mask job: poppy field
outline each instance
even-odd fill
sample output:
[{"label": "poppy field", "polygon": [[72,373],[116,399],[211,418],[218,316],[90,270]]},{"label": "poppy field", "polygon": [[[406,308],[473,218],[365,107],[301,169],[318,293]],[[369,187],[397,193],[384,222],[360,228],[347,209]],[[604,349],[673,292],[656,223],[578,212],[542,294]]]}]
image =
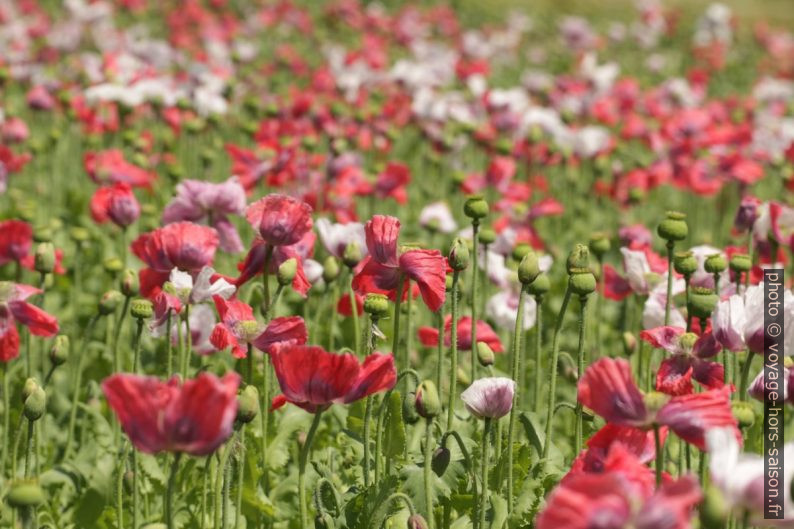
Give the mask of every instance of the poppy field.
[{"label": "poppy field", "polygon": [[[794,375],[794,315],[794,18],[783,1],[707,3],[653,0],[438,2],[339,0],[0,0],[0,528],[98,529],[513,529],[653,529],[794,527],[794,448],[788,380]],[[765,520],[764,413],[782,405],[779,518]],[[779,378],[764,375],[771,354],[764,320],[770,270],[781,270]]]}]

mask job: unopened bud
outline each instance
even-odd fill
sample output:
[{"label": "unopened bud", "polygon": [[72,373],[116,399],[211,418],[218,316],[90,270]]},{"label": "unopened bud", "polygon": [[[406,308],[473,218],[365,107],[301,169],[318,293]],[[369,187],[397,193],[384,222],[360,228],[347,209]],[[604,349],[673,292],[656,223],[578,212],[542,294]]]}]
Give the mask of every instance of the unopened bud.
[{"label": "unopened bud", "polygon": [[627,356],[630,356],[636,352],[637,348],[637,340],[635,336],[631,332],[625,331],[622,336],[622,340],[624,352]]},{"label": "unopened bud", "polygon": [[487,246],[494,243],[496,239],[497,235],[493,229],[487,228],[482,228],[479,233],[479,239],[480,243]]},{"label": "unopened bud", "polygon": [[752,261],[749,255],[745,254],[735,254],[731,257],[729,265],[732,270],[739,273],[743,272],[747,272],[751,270],[752,266]]},{"label": "unopened bud", "polygon": [[103,260],[103,267],[107,273],[114,275],[117,274],[123,270],[123,262],[117,257],[111,257]]},{"label": "unopened bud", "polygon": [[535,279],[534,281],[529,284],[528,289],[529,294],[538,297],[545,295],[550,289],[550,280],[547,274],[541,272]]},{"label": "unopened bud", "polygon": [[489,213],[489,206],[486,200],[481,196],[472,196],[465,201],[464,208],[464,214],[476,223],[481,219],[486,217]]},{"label": "unopened bud", "polygon": [[659,225],[657,229],[658,235],[664,239],[671,242],[685,240],[688,235],[688,227],[686,221],[686,215],[682,213],[673,211],[668,211],[666,217]]},{"label": "unopened bud", "polygon": [[21,399],[23,404],[31,394],[32,395],[39,386],[38,381],[34,378],[30,377],[25,380],[22,389]]},{"label": "unopened bud", "polygon": [[277,274],[277,281],[280,286],[290,286],[297,273],[297,268],[298,264],[296,258],[290,258],[285,261],[278,267]]},{"label": "unopened bud", "polygon": [[402,409],[403,421],[408,424],[415,424],[419,419],[419,415],[416,408],[416,396],[410,392],[403,401]]},{"label": "unopened bud", "polygon": [[572,292],[580,297],[589,295],[596,290],[597,283],[594,275],[587,269],[572,269],[569,281],[569,285]]},{"label": "unopened bud", "polygon": [[453,270],[460,271],[464,270],[468,267],[470,259],[470,253],[467,244],[462,239],[456,238],[453,243],[449,253],[449,263]]},{"label": "unopened bud", "polygon": [[345,265],[349,268],[354,268],[362,259],[362,252],[360,247],[358,243],[354,241],[350,241],[346,246],[344,251],[342,260]]},{"label": "unopened bud", "polygon": [[153,306],[150,300],[144,299],[136,299],[131,302],[130,307],[130,312],[133,317],[140,320],[151,318],[153,314]]},{"label": "unopened bud", "polygon": [[415,402],[416,412],[421,416],[427,419],[431,419],[439,415],[442,411],[442,407],[436,386],[431,380],[425,380],[417,387],[415,395]]},{"label": "unopened bud", "polygon": [[517,272],[518,278],[522,285],[530,285],[540,274],[539,260],[537,255],[531,248],[523,257],[520,262]]},{"label": "unopened bud", "polygon": [[331,283],[339,276],[340,272],[340,267],[337,259],[333,256],[328,256],[325,260],[323,264],[323,278],[326,283]]},{"label": "unopened bud", "polygon": [[51,273],[54,269],[56,261],[55,248],[51,242],[42,242],[37,245],[35,252],[34,267],[36,271],[44,274]]},{"label": "unopened bud", "polygon": [[726,525],[729,509],[722,492],[716,486],[710,486],[706,488],[704,496],[699,509],[700,527],[703,529],[723,529]]},{"label": "unopened bud", "polygon": [[752,427],[755,421],[755,413],[751,404],[745,401],[733,401],[731,404],[733,414],[737,421],[740,428],[745,429]]},{"label": "unopened bud", "polygon": [[568,256],[566,263],[567,270],[569,275],[574,273],[574,270],[589,269],[589,250],[587,246],[578,243],[572,252]]},{"label": "unopened bud", "polygon": [[121,291],[125,297],[132,297],[138,295],[140,284],[138,274],[134,270],[126,269],[122,275],[121,286]]},{"label": "unopened bud", "polygon": [[238,403],[237,420],[242,423],[246,424],[254,420],[260,411],[259,400],[259,396],[256,386],[248,384],[238,397]]},{"label": "unopened bud", "polygon": [[27,419],[32,422],[37,420],[43,416],[46,410],[46,392],[38,385],[31,394],[25,399],[24,406],[24,414]]},{"label": "unopened bud", "polygon": [[20,509],[34,507],[43,503],[45,499],[43,491],[37,482],[32,481],[22,481],[12,484],[7,496],[8,503],[13,507]]},{"label": "unopened bud", "polygon": [[477,355],[479,363],[484,367],[490,366],[494,364],[495,355],[491,347],[485,342],[479,341],[477,344]]},{"label": "unopened bud", "polygon": [[445,447],[440,447],[433,454],[431,462],[431,467],[434,473],[439,477],[443,475],[448,467],[451,459],[451,451]]},{"label": "unopened bud", "polygon": [[70,346],[70,340],[68,335],[58,335],[55,339],[49,353],[50,360],[53,366],[59,366],[65,363],[68,358]]},{"label": "unopened bud", "polygon": [[602,232],[598,232],[591,235],[589,246],[590,251],[599,259],[609,251],[611,247],[611,244],[608,235]]},{"label": "unopened bud", "polygon": [[122,293],[116,290],[109,290],[101,297],[98,307],[99,313],[102,315],[108,315],[113,313],[123,301],[124,297]]},{"label": "unopened bud", "polygon": [[428,529],[428,525],[426,521],[422,516],[418,514],[414,514],[409,517],[407,521],[407,529]]},{"label": "unopened bud", "polygon": [[76,242],[81,243],[87,241],[90,237],[88,230],[82,227],[77,226],[70,229],[69,233],[71,238]]}]

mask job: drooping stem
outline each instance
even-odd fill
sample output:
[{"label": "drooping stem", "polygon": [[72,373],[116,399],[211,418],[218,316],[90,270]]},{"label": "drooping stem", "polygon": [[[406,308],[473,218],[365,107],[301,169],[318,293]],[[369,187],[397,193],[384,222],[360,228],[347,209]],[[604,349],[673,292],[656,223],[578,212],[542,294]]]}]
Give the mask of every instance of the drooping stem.
[{"label": "drooping stem", "polygon": [[432,418],[426,418],[424,456],[424,483],[427,508],[426,518],[429,529],[434,529],[434,524],[433,507],[435,498],[431,478],[432,452],[432,434],[433,422]]},{"label": "drooping stem", "polygon": [[484,418],[482,445],[481,468],[481,488],[479,514],[479,521],[478,528],[485,529],[485,522],[489,491],[488,488],[489,453],[491,422],[490,418]]},{"label": "drooping stem", "polygon": [[655,451],[655,455],[656,459],[655,464],[655,471],[656,487],[659,488],[661,484],[662,473],[664,465],[664,448],[661,440],[659,424],[654,424],[653,429],[654,429]]},{"label": "drooping stem", "polygon": [[748,353],[744,364],[742,369],[740,385],[739,393],[739,397],[742,401],[746,400],[747,396],[748,381],[749,373],[755,353],[748,349]]},{"label": "drooping stem", "polygon": [[175,453],[171,467],[165,497],[165,521],[168,529],[173,529],[174,525],[173,498],[175,485],[181,453]]},{"label": "drooping stem", "polygon": [[471,379],[473,382],[476,378],[477,360],[476,356],[477,336],[477,294],[479,278],[478,262],[479,242],[479,223],[476,219],[472,221],[473,235],[472,270],[471,303]]},{"label": "drooping stem", "polygon": [[71,455],[77,411],[79,396],[82,386],[82,375],[83,365],[87,350],[86,346],[96,323],[99,319],[101,315],[97,314],[91,320],[86,327],[82,341],[82,346],[77,352],[78,356],[76,368],[75,367],[74,383],[72,389],[72,399],[68,427],[67,440],[64,452],[64,459]]},{"label": "drooping stem", "polygon": [[[450,431],[452,427],[454,415],[454,407],[456,396],[456,390],[458,363],[458,339],[457,335],[458,323],[458,305],[459,271],[455,270],[453,274],[451,293],[451,319],[450,342],[450,358],[449,389],[447,413],[447,425],[446,430]],[[443,328],[438,338],[442,344],[444,341]]]},{"label": "drooping stem", "polygon": [[[587,296],[580,296],[581,308],[579,322],[579,338],[577,354],[577,379],[580,381],[584,373],[585,363],[584,350],[586,327],[586,322]],[[576,457],[581,452],[583,440],[583,411],[581,402],[577,400],[576,409],[575,440],[575,451]]]},{"label": "drooping stem", "polygon": [[665,312],[664,325],[669,326],[671,304],[672,302],[673,270],[673,256],[674,242],[670,240],[666,243],[667,253],[668,268]]},{"label": "drooping stem", "polygon": [[547,418],[545,436],[545,440],[542,457],[547,459],[551,444],[553,431],[552,426],[554,414],[556,395],[556,384],[559,354],[559,335],[571,296],[570,284],[566,289],[562,305],[556,321],[552,342],[552,356],[548,374],[550,375],[547,406]]},{"label": "drooping stem", "polygon": [[521,339],[523,332],[524,308],[524,299],[528,289],[528,284],[522,284],[519,295],[517,311],[512,347],[512,369],[511,374],[512,378],[515,383],[514,388],[513,402],[510,412],[508,431],[507,448],[508,457],[507,468],[507,478],[508,486],[507,491],[508,509],[508,513],[512,512],[514,492],[513,487],[513,447],[521,384],[520,375],[522,373],[521,366],[521,358],[522,354]]},{"label": "drooping stem", "polygon": [[322,415],[322,410],[315,412],[314,418],[299,455],[299,484],[298,488],[301,529],[308,529],[308,513],[305,489],[305,472],[310,452],[313,439],[319,426]]},{"label": "drooping stem", "polygon": [[542,335],[542,313],[543,295],[535,295],[536,307],[536,315],[534,349],[534,354],[535,364],[534,368],[535,374],[534,393],[535,411],[538,412],[541,406],[541,395],[542,379],[543,373],[541,367],[542,359],[541,355]]}]

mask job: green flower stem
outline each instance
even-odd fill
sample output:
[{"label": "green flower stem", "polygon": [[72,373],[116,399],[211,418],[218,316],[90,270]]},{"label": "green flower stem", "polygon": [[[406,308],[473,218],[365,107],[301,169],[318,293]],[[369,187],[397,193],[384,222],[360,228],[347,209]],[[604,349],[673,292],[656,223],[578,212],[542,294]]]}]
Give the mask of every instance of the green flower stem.
[{"label": "green flower stem", "polygon": [[[366,399],[365,414],[363,428],[363,447],[364,451],[363,462],[363,474],[365,487],[370,487],[370,444],[372,415],[372,411],[374,404],[372,395],[368,395]],[[368,328],[366,343],[366,356],[370,355],[373,347],[372,342],[372,329],[376,324],[377,320],[370,315],[370,324]]]},{"label": "green flower stem", "polygon": [[142,340],[142,332],[144,324],[144,319],[137,319],[137,325],[136,332],[134,341],[133,354],[133,362],[132,367],[133,373],[139,373],[139,359]]},{"label": "green flower stem", "polygon": [[534,393],[535,411],[540,412],[542,395],[541,397],[542,379],[543,373],[541,368],[542,360],[541,352],[542,338],[542,315],[543,295],[536,295],[535,298],[537,308],[536,311],[534,353],[535,364],[534,369],[535,373],[534,388]]},{"label": "green flower stem", "polygon": [[472,221],[473,235],[472,270],[471,303],[471,379],[473,382],[476,378],[477,362],[476,353],[477,337],[477,288],[479,279],[478,272],[479,262],[478,264],[479,240],[479,223],[476,219]]},{"label": "green flower stem", "polygon": [[440,394],[441,391],[441,382],[443,375],[444,347],[444,315],[444,305],[442,305],[436,314],[437,318],[437,329],[438,333],[437,354],[436,377],[435,383]]},{"label": "green flower stem", "polygon": [[132,528],[136,529],[140,526],[138,524],[139,516],[139,496],[140,498],[139,489],[139,477],[138,454],[137,450],[133,448],[132,453],[133,490],[132,507]]},{"label": "green flower stem", "polygon": [[15,436],[12,450],[11,465],[11,474],[14,478],[17,474],[18,466],[18,461],[19,447],[21,443],[21,439],[24,431],[23,426],[25,418],[23,414],[20,414]]},{"label": "green flower stem", "polygon": [[172,312],[170,309],[167,314],[166,330],[166,378],[170,378],[173,372],[173,349],[171,337],[171,332],[172,322],[171,318]]},{"label": "green flower stem", "polygon": [[98,314],[91,319],[86,328],[83,336],[82,345],[77,352],[78,357],[72,390],[72,400],[69,419],[68,428],[67,440],[63,456],[65,461],[71,455],[79,396],[82,386],[82,375],[83,365],[86,354],[87,344],[95,325],[101,316]]},{"label": "green flower stem", "polygon": [[209,480],[209,476],[213,475],[213,469],[214,459],[212,455],[207,456],[205,460],[205,465],[203,471],[203,476],[201,493],[199,526],[204,528],[206,519],[207,497],[207,487]]},{"label": "green flower stem", "polygon": [[[402,358],[399,353],[400,349],[399,347],[400,343],[400,329],[401,307],[403,294],[404,282],[402,275],[398,279],[398,284],[394,307],[394,319],[392,335],[392,352],[395,358]],[[411,366],[403,365],[401,369],[407,369]]]},{"label": "green flower stem", "polygon": [[271,363],[269,354],[265,353],[263,356],[263,380],[262,399],[263,403],[261,409],[261,429],[262,433],[261,448],[261,454],[263,469],[263,476],[266,492],[269,488],[269,470],[267,462],[267,456],[268,444],[270,407]]},{"label": "green flower stem", "polygon": [[354,344],[356,355],[362,355],[361,342],[361,329],[355,293],[352,286],[354,275],[351,268],[350,275],[350,279],[348,287],[348,293],[350,301],[352,319],[353,323]]},{"label": "green flower stem", "polygon": [[529,286],[523,283],[519,295],[516,320],[515,324],[512,348],[512,369],[511,374],[512,378],[515,383],[515,387],[509,420],[507,446],[508,457],[507,468],[507,480],[508,486],[507,491],[508,509],[508,513],[512,512],[513,506],[514,491],[513,486],[513,445],[515,437],[515,430],[517,415],[517,409],[520,397],[522,358],[521,338],[523,333],[524,307],[524,300]]},{"label": "green flower stem", "polygon": [[685,285],[685,305],[687,308],[686,332],[691,332],[691,328],[692,316],[691,312],[689,309],[689,295],[690,283],[691,275],[684,275]]},{"label": "green flower stem", "polygon": [[[585,366],[584,350],[586,329],[587,303],[588,299],[587,296],[580,296],[580,300],[581,308],[579,320],[579,337],[577,355],[577,377],[579,381],[583,377]],[[575,436],[575,450],[574,454],[578,456],[582,449],[583,439],[583,412],[582,405],[577,398],[576,411]]]},{"label": "green flower stem", "polygon": [[118,529],[123,529],[124,516],[123,507],[123,500],[124,496],[123,491],[123,482],[126,471],[126,462],[130,447],[129,442],[124,442],[124,446],[122,452],[122,456],[119,462],[116,483],[116,520]]},{"label": "green flower stem", "polygon": [[[447,431],[452,430],[455,400],[457,396],[456,391],[458,363],[458,341],[457,337],[458,321],[458,305],[459,271],[455,270],[453,274],[451,293],[451,305],[450,358],[451,363],[449,377],[449,389],[447,415]],[[444,340],[443,323],[438,339],[441,344]]]},{"label": "green flower stem", "polygon": [[402,351],[403,355],[403,364],[406,369],[411,367],[410,357],[413,344],[413,332],[412,325],[413,321],[412,312],[413,299],[410,279],[406,283],[408,295],[407,298],[406,313],[406,322],[405,345]]},{"label": "green flower stem", "polygon": [[229,514],[228,510],[230,498],[230,493],[232,473],[232,465],[231,461],[228,461],[224,468],[222,494],[222,523],[221,528],[226,529],[229,518]]},{"label": "green flower stem", "polygon": [[404,370],[397,375],[394,387],[386,392],[377,413],[377,417],[375,443],[375,484],[380,483],[381,465],[381,447],[383,428],[383,424],[385,420],[385,415],[391,395],[397,386],[403,378],[409,376],[413,377],[415,385],[419,385],[420,381],[418,373],[413,370]]},{"label": "green flower stem", "polygon": [[30,476],[30,461],[32,457],[33,448],[34,426],[34,422],[28,419],[27,436],[26,440],[27,446],[25,457],[24,466],[24,477],[27,478]]},{"label": "green flower stem", "polygon": [[185,353],[183,357],[183,363],[181,367],[181,372],[184,380],[188,379],[188,373],[191,360],[192,350],[192,336],[190,324],[190,304],[186,302],[185,307],[184,319],[185,327]]},{"label": "green flower stem", "polygon": [[243,483],[246,457],[245,442],[245,424],[242,424],[238,433],[240,445],[240,452],[238,456],[237,475],[237,491],[235,515],[235,522],[234,527],[237,528],[241,527],[240,520],[242,516]]},{"label": "green flower stem", "polygon": [[478,492],[476,470],[472,459],[459,433],[455,431],[446,431],[441,438],[440,445],[446,449],[448,440],[451,436],[455,440],[457,445],[463,456],[466,467],[469,472],[472,485],[473,495],[475,499],[475,506],[478,496]]},{"label": "green flower stem", "polygon": [[270,297],[269,280],[269,268],[274,248],[274,247],[268,244],[267,247],[264,260],[262,281],[263,293],[263,305],[266,313],[269,312],[271,303]]},{"label": "green flower stem", "polygon": [[739,392],[739,396],[740,400],[745,401],[747,398],[747,391],[748,385],[749,373],[755,354],[753,351],[748,350],[748,353],[742,369],[740,387]]},{"label": "green flower stem", "polygon": [[174,489],[177,476],[181,453],[176,453],[173,460],[167,485],[165,500],[165,521],[168,529],[174,529],[174,522],[173,501]]},{"label": "green flower stem", "polygon": [[339,280],[334,280],[331,286],[332,294],[329,299],[329,310],[330,322],[328,328],[328,335],[327,339],[328,341],[327,348],[329,351],[333,351],[335,346],[334,333],[337,326],[338,311],[337,310],[337,301],[340,295],[339,290]]},{"label": "green flower stem", "polygon": [[481,296],[482,300],[479,308],[481,313],[485,314],[487,302],[489,295],[490,284],[489,275],[489,269],[488,246],[484,244],[483,247],[484,260],[483,267],[483,291]]},{"label": "green flower stem", "polygon": [[666,244],[667,254],[668,268],[667,285],[666,298],[665,311],[664,326],[669,326],[670,312],[672,300],[673,272],[673,256],[674,242],[669,240]]},{"label": "green flower stem", "polygon": [[225,526],[226,522],[224,518],[225,510],[223,492],[226,468],[227,468],[232,448],[232,442],[227,442],[220,455],[220,459],[216,471],[215,479],[214,496],[215,501],[214,510],[214,529],[220,529]]},{"label": "green flower stem", "polygon": [[559,336],[563,323],[564,317],[572,294],[569,284],[566,290],[561,308],[556,321],[552,342],[552,356],[549,368],[550,383],[549,384],[547,408],[547,418],[545,436],[545,440],[542,457],[544,459],[548,457],[550,446],[552,442],[552,435],[553,431],[552,427],[556,396],[556,384],[559,353]]},{"label": "green flower stem", "polygon": [[655,424],[653,426],[654,431],[655,449],[656,458],[655,469],[655,480],[657,489],[660,487],[664,465],[664,447],[661,441],[659,425]]},{"label": "green flower stem", "polygon": [[423,467],[425,493],[427,508],[426,519],[428,523],[428,529],[434,529],[434,522],[433,508],[434,498],[434,493],[431,478],[432,452],[432,440],[433,418],[426,418],[424,457],[424,469]]},{"label": "green flower stem", "polygon": [[299,482],[298,487],[301,529],[308,529],[309,525],[308,520],[308,513],[305,488],[305,477],[306,465],[308,461],[312,443],[322,417],[322,410],[315,412],[314,418],[299,455]]},{"label": "green flower stem", "polygon": [[485,529],[485,521],[488,502],[488,481],[489,459],[489,449],[491,425],[491,418],[485,418],[484,421],[482,443],[481,470],[481,485],[482,491],[480,496],[479,519],[478,529]]},{"label": "green flower stem", "polygon": [[118,319],[115,323],[112,345],[113,358],[114,364],[113,362],[114,373],[118,373],[122,371],[118,345],[119,340],[124,320],[127,314],[131,298],[127,296],[125,297],[121,312]]},{"label": "green flower stem", "polygon": [[246,365],[246,384],[248,385],[252,384],[253,378],[253,346],[251,342],[247,342]]},{"label": "green flower stem", "polygon": [[8,435],[10,424],[10,411],[9,378],[8,373],[9,367],[9,363],[2,363],[2,376],[3,420],[2,443],[0,459],[0,473],[4,472],[8,446]]}]

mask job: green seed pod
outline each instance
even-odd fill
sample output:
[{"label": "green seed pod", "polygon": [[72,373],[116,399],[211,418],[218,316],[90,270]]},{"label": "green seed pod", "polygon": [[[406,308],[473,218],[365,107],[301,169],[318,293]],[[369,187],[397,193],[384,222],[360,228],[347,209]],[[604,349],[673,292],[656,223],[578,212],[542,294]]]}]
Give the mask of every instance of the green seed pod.
[{"label": "green seed pod", "polygon": [[537,255],[532,249],[524,255],[524,256],[521,260],[517,272],[518,278],[522,285],[529,285],[540,275],[539,260]]},{"label": "green seed pod", "polygon": [[489,213],[489,206],[486,200],[482,196],[476,195],[467,199],[464,205],[464,214],[475,222],[477,222],[481,219],[485,218]]},{"label": "green seed pod", "polygon": [[124,297],[122,293],[116,290],[108,290],[102,297],[98,305],[98,310],[101,315],[108,315],[113,313],[123,301]]},{"label": "green seed pod", "polygon": [[8,503],[13,507],[20,509],[34,507],[44,502],[45,498],[44,493],[37,481],[29,480],[16,482],[12,484],[7,496]]},{"label": "green seed pod", "polygon": [[346,266],[351,269],[358,265],[358,264],[362,259],[362,252],[360,247],[358,243],[354,241],[350,241],[346,246],[343,255],[342,260],[345,265]]},{"label": "green seed pod", "polygon": [[53,272],[56,263],[55,248],[51,242],[43,242],[38,244],[35,251],[34,266],[35,270],[44,274]]},{"label": "green seed pod", "polygon": [[140,320],[151,318],[153,314],[153,307],[152,302],[146,299],[139,299],[141,298],[133,300],[130,304],[130,312],[133,317]]},{"label": "green seed pod", "polygon": [[697,260],[691,252],[687,251],[688,252],[676,252],[673,259],[674,270],[678,273],[688,277],[692,275],[697,269],[698,265]]},{"label": "green seed pod", "polygon": [[567,270],[569,275],[574,273],[574,270],[589,269],[589,250],[587,246],[578,243],[568,256],[566,263]]},{"label": "green seed pod", "polygon": [[731,404],[734,417],[736,418],[740,428],[745,429],[752,427],[755,421],[755,413],[751,404],[745,401],[733,401]]},{"label": "green seed pod", "polygon": [[690,292],[688,309],[693,316],[699,318],[706,318],[710,317],[718,301],[718,296],[710,289],[702,287],[693,287]]},{"label": "green seed pod", "polygon": [[37,387],[25,400],[23,409],[25,417],[30,421],[35,421],[42,417],[46,410],[46,393],[41,387]]},{"label": "green seed pod", "polygon": [[487,228],[482,228],[479,233],[479,240],[481,244],[485,245],[489,245],[494,243],[496,239],[497,235],[493,229]]},{"label": "green seed pod", "polygon": [[597,232],[592,234],[589,243],[589,248],[596,257],[600,259],[611,249],[611,243],[609,237],[605,232]]},{"label": "green seed pod", "polygon": [[495,359],[495,355],[491,347],[485,342],[479,341],[477,344],[477,354],[479,363],[484,367],[490,366],[494,364]]},{"label": "green seed pod", "polygon": [[702,501],[700,505],[699,512],[700,527],[703,529],[725,529],[729,510],[722,493],[716,486],[709,486],[706,490]]},{"label": "green seed pod", "polygon": [[646,408],[648,411],[649,415],[653,415],[657,412],[668,402],[670,398],[669,396],[657,391],[652,391],[645,394],[643,398]]},{"label": "green seed pod", "polygon": [[688,227],[686,221],[686,215],[682,213],[673,211],[668,211],[666,217],[659,225],[657,229],[658,235],[664,239],[671,242],[685,240],[688,235]]},{"label": "green seed pod", "polygon": [[470,256],[469,249],[465,241],[457,237],[453,242],[449,254],[449,258],[448,258],[450,265],[454,270],[459,271],[465,270],[469,266]]},{"label": "green seed pod", "polygon": [[82,227],[77,226],[73,227],[69,230],[69,234],[73,241],[80,243],[87,241],[90,237],[88,230]]},{"label": "green seed pod", "polygon": [[49,353],[50,360],[53,366],[59,366],[65,363],[68,358],[70,347],[70,340],[68,335],[58,335],[55,339]]},{"label": "green seed pod", "polygon": [[707,257],[705,261],[704,266],[705,271],[711,274],[719,274],[726,270],[728,265],[727,260],[722,254],[715,254]]},{"label": "green seed pod", "polygon": [[431,468],[436,475],[440,477],[444,474],[451,460],[451,451],[445,447],[439,447],[434,453],[431,462]]},{"label": "green seed pod", "polygon": [[735,254],[731,257],[729,265],[732,271],[739,273],[746,272],[752,270],[752,261],[749,255],[745,254]]},{"label": "green seed pod", "polygon": [[297,271],[297,260],[294,258],[290,258],[285,261],[278,267],[277,274],[277,281],[280,286],[288,286],[292,284],[292,282],[296,275]]},{"label": "green seed pod", "polygon": [[528,289],[529,294],[537,297],[545,295],[550,289],[550,281],[549,276],[542,272],[535,278],[535,280],[529,284]]},{"label": "green seed pod", "polygon": [[407,521],[407,529],[428,529],[428,525],[425,519],[419,514],[414,514],[409,517]]},{"label": "green seed pod", "polygon": [[33,234],[33,238],[34,242],[40,243],[51,242],[52,238],[52,230],[50,226],[39,226],[34,229]]},{"label": "green seed pod", "polygon": [[103,260],[103,267],[106,272],[113,275],[117,274],[123,270],[123,263],[120,258],[115,257],[111,257]]},{"label": "green seed pod", "polygon": [[247,424],[254,420],[260,411],[259,398],[259,394],[257,389],[255,386],[248,384],[238,397],[238,403],[237,420],[242,423]]},{"label": "green seed pod", "polygon": [[580,297],[589,295],[596,290],[597,283],[594,275],[587,269],[573,269],[573,273],[569,278],[569,284],[572,292]]},{"label": "green seed pod", "polygon": [[408,424],[413,424],[417,423],[420,417],[418,415],[415,402],[416,400],[415,394],[409,393],[403,401],[402,406],[402,413],[404,422]]},{"label": "green seed pod", "polygon": [[370,293],[366,295],[363,308],[365,312],[378,319],[386,315],[389,310],[389,300],[386,295]]},{"label": "green seed pod", "polygon": [[622,336],[622,340],[625,356],[631,356],[636,352],[638,343],[636,337],[631,332],[625,331]]},{"label": "green seed pod", "polygon": [[442,407],[439,395],[435,385],[431,380],[425,380],[417,387],[415,395],[415,405],[416,411],[422,418],[431,419],[439,415],[442,411]]},{"label": "green seed pod", "polygon": [[134,271],[130,269],[126,269],[123,273],[121,283],[121,291],[125,297],[133,297],[138,295],[140,286],[138,274]]},{"label": "green seed pod", "polygon": [[326,283],[330,283],[337,279],[340,273],[340,268],[338,260],[333,256],[328,256],[325,260],[323,266],[323,278]]},{"label": "green seed pod", "polygon": [[519,243],[512,249],[511,256],[514,261],[519,262],[523,259],[525,255],[526,255],[532,251],[532,247],[527,243]]}]

